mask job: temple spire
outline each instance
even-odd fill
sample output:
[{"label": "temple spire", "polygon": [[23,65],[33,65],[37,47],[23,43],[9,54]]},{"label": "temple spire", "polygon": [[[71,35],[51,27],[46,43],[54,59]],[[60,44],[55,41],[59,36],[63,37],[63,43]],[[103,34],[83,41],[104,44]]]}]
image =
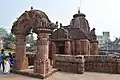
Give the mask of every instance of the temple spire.
[{"label": "temple spire", "polygon": [[78,13],[80,13],[80,7],[78,7]]},{"label": "temple spire", "polygon": [[81,11],[82,10],[80,10],[82,6],[82,0],[80,0],[80,3],[78,8],[78,12],[80,15]]},{"label": "temple spire", "polygon": [[33,6],[31,6],[31,11],[33,8]]}]

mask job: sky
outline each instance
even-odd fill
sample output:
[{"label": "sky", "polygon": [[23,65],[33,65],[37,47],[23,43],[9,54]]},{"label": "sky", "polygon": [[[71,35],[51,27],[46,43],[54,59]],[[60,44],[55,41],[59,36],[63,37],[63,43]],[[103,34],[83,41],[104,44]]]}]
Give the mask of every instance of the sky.
[{"label": "sky", "polygon": [[78,9],[79,6],[81,11],[81,12],[85,14],[91,28],[96,28],[96,34],[98,35],[102,35],[102,32],[105,31],[109,31],[112,40],[116,37],[120,37],[119,33],[120,31],[120,9],[119,11],[120,5],[120,0],[1,0],[0,3],[0,11],[1,9],[0,16],[0,27],[6,28],[9,32],[12,27],[13,22],[26,10],[30,10],[30,8],[32,5],[34,9],[38,9],[44,11],[48,16],[51,21],[55,23],[57,21],[65,26],[65,25],[69,25],[72,18],[75,13],[77,13]]}]

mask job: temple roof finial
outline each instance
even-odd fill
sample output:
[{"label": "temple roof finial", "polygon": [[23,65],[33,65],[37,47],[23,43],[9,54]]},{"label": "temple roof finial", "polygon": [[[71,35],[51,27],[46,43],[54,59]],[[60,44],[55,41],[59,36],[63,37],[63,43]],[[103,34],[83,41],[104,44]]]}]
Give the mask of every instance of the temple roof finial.
[{"label": "temple roof finial", "polygon": [[33,6],[31,6],[31,11],[33,8]]},{"label": "temple roof finial", "polygon": [[78,13],[80,13],[80,7],[78,7]]}]

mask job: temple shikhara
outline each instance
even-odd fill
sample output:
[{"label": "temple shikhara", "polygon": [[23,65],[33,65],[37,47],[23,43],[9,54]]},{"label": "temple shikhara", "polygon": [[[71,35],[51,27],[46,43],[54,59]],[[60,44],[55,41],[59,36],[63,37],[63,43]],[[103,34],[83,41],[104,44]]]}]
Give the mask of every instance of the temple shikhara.
[{"label": "temple shikhara", "polygon": [[[64,26],[60,23],[60,27],[58,26],[58,22],[54,23],[52,23],[48,17],[43,11],[34,9],[31,6],[31,10],[27,11],[26,11],[19,17],[17,21],[15,21],[12,27],[12,32],[15,36],[16,40],[15,67],[13,71],[13,72],[20,73],[30,73],[26,75],[30,75],[35,76],[42,78],[46,78],[57,70],[63,71],[72,72],[83,74],[85,70],[86,71],[100,71],[98,72],[120,73],[119,67],[117,66],[120,66],[119,63],[118,57],[114,57],[103,55],[99,55],[98,48],[98,42],[96,38],[95,29],[96,28],[91,29],[88,21],[85,17],[87,16],[79,11],[78,9],[78,13],[73,15],[73,19],[71,19],[70,25]],[[31,29],[32,31],[32,32],[37,34],[37,53],[35,54],[30,54],[26,57],[26,38],[30,33]],[[27,70],[29,65],[30,61],[33,61],[32,65],[35,65],[32,69],[32,73]]]}]

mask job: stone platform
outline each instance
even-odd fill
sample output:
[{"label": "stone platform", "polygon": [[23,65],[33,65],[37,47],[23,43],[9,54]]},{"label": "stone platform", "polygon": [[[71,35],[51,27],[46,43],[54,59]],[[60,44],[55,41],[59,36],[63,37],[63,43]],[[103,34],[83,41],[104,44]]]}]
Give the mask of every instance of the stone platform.
[{"label": "stone platform", "polygon": [[34,69],[30,69],[18,70],[13,70],[10,72],[14,73],[26,76],[33,77],[35,78],[44,79],[50,76],[57,71],[59,70],[54,68],[52,69],[51,70],[47,75],[38,74],[34,73],[33,72]]}]

